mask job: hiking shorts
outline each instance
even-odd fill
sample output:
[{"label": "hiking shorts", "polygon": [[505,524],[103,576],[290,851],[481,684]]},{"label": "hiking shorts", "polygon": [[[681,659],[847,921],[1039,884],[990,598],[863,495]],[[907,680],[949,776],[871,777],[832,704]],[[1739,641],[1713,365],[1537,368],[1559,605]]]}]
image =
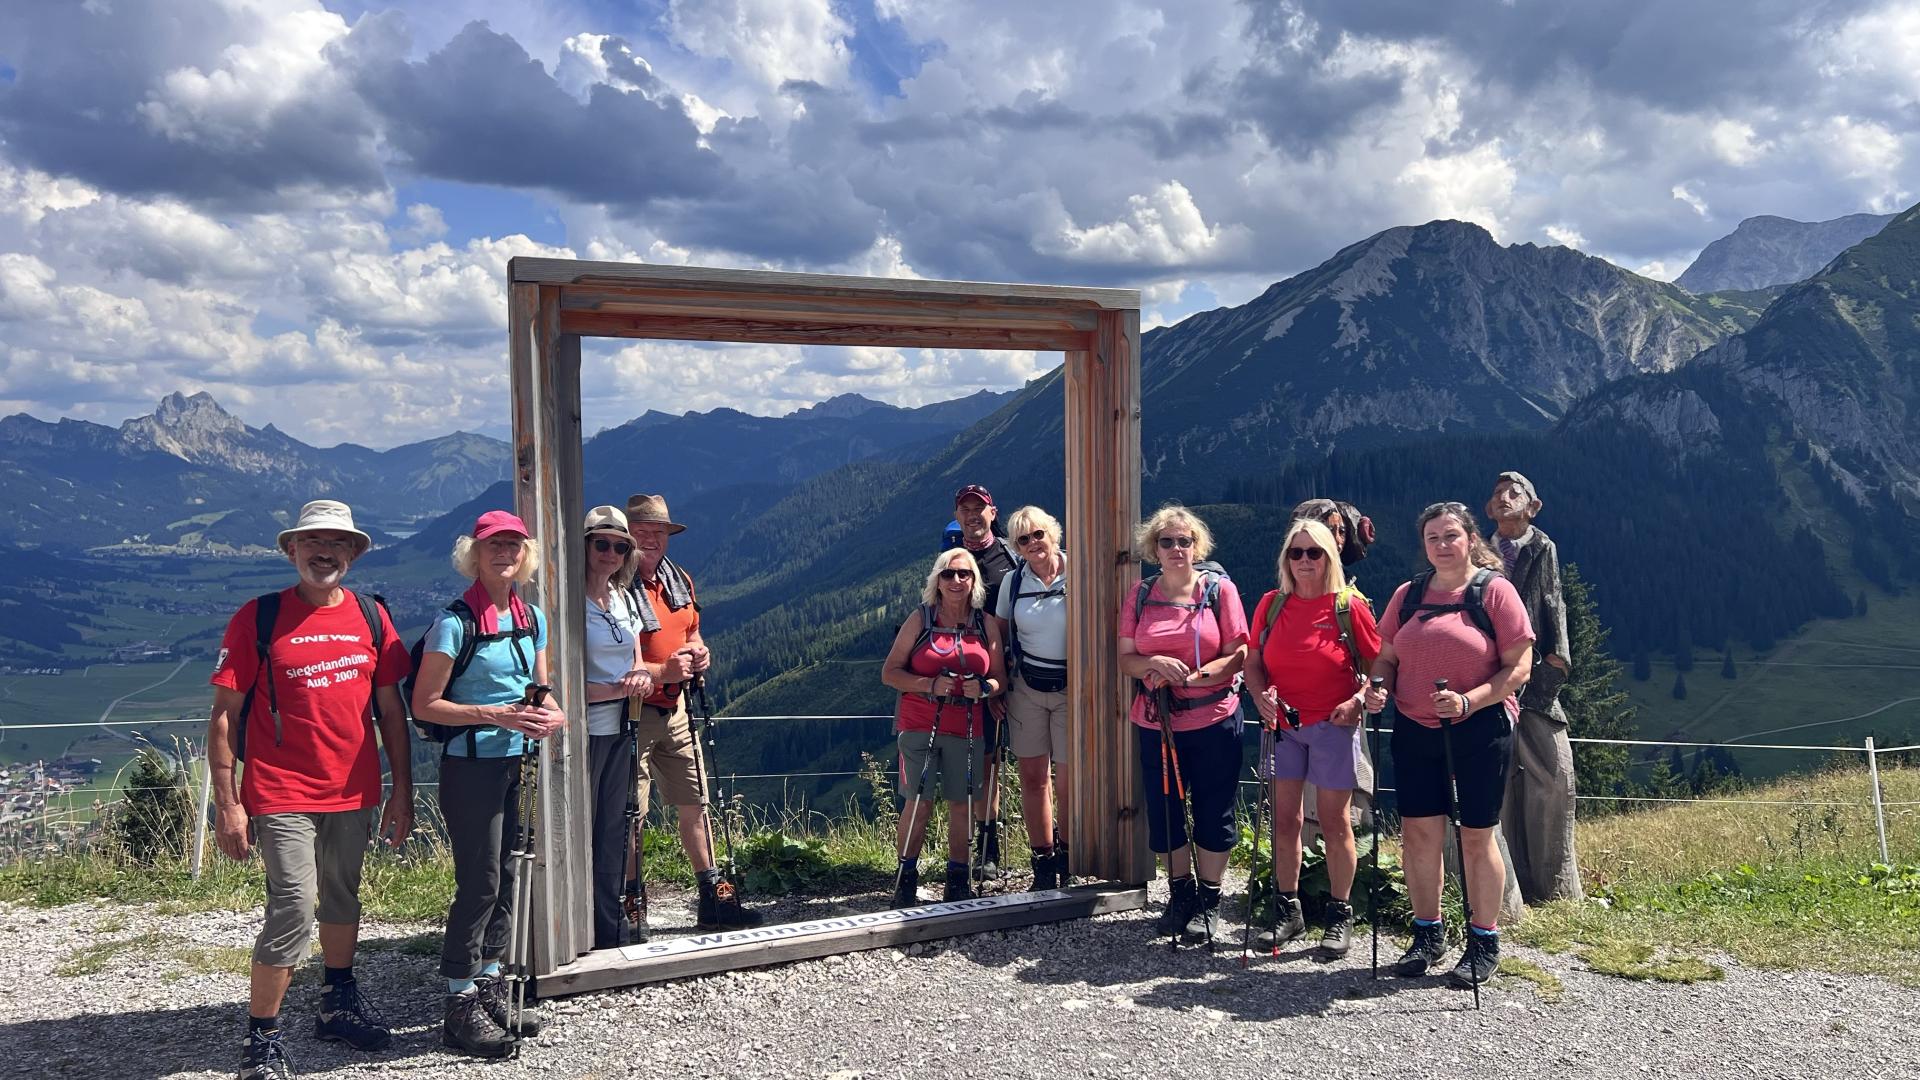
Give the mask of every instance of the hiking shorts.
[{"label": "hiking shorts", "polygon": [[1047,692],[1035,690],[1022,679],[1016,677],[1007,696],[1007,707],[1010,749],[1017,758],[1047,757],[1056,763],[1064,762],[1067,740],[1068,697],[1065,691]]},{"label": "hiking shorts", "polygon": [[[1467,828],[1493,828],[1499,824],[1511,755],[1512,727],[1504,703],[1493,704],[1450,726],[1452,749],[1460,803],[1460,824]],[[1396,714],[1390,742],[1399,811],[1403,818],[1446,816],[1450,799],[1443,732]]]},{"label": "hiking shorts", "polygon": [[1177,751],[1177,778],[1169,774],[1164,794],[1162,790],[1161,730],[1135,725],[1142,768],[1150,850],[1161,855],[1188,844],[1188,832],[1177,796],[1178,787],[1184,786],[1193,819],[1192,840],[1197,847],[1212,852],[1229,852],[1234,845],[1237,782],[1243,756],[1238,727],[1230,716],[1206,728],[1174,732],[1173,750]]},{"label": "hiking shorts", "polygon": [[1282,723],[1274,742],[1274,757],[1271,776],[1279,780],[1305,780],[1321,790],[1353,790],[1357,785],[1356,763],[1360,755],[1361,727],[1341,727],[1328,720],[1304,726],[1296,732]]},{"label": "hiking shorts", "polygon": [[969,740],[963,736],[942,734],[933,738],[931,761],[929,755],[928,731],[901,731],[897,738],[900,767],[899,790],[911,796],[917,792],[919,798],[933,799],[937,796],[950,803],[965,803],[969,800],[968,789],[969,770],[968,747],[972,749],[971,772],[974,800],[986,800],[985,777],[986,749],[982,740]]},{"label": "hiking shorts", "polygon": [[698,754],[683,693],[669,710],[648,703],[641,705],[636,721],[636,732],[639,743],[639,766],[643,781],[640,808],[644,814],[648,804],[648,781],[657,786],[663,798],[672,806],[705,806],[708,800],[702,788]]},{"label": "hiking shorts", "polygon": [[250,821],[265,866],[267,898],[263,925],[254,945],[253,961],[269,967],[295,967],[308,956],[313,922],[340,925],[358,925],[361,909],[359,894],[364,856],[376,824],[377,806],[358,810],[318,813],[289,812],[254,816]]}]

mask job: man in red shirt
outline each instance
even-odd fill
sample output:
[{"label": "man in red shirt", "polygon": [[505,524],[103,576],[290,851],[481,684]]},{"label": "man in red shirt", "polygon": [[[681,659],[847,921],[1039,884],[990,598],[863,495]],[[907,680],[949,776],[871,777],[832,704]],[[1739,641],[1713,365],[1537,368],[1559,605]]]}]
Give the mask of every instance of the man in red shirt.
[{"label": "man in red shirt", "polygon": [[[265,920],[252,954],[249,1033],[243,1043],[239,1080],[284,1080],[292,1075],[281,1041],[279,1011],[295,967],[305,958],[316,913],[325,967],[325,985],[315,1035],[363,1050],[383,1049],[392,1036],[370,1013],[352,972],[360,910],[358,895],[363,858],[381,800],[381,778],[373,720],[375,709],[394,787],[377,831],[397,847],[412,828],[412,791],[406,715],[397,687],[410,668],[409,656],[383,606],[340,586],[346,571],[371,544],[344,503],[320,499],[303,506],[297,525],[279,534],[278,543],[299,574],[296,586],[243,604],[227,627],[211,682],[216,689],[207,733],[218,847],[237,861],[259,847],[268,881]],[[235,783],[236,761],[246,764]]]},{"label": "man in red shirt", "polygon": [[[664,798],[676,807],[679,834],[699,887],[697,923],[701,928],[758,927],[764,918],[743,908],[731,882],[723,880],[715,861],[704,779],[688,711],[686,689],[710,667],[710,656],[700,632],[699,610],[690,575],[666,556],[669,538],[686,527],[672,521],[663,496],[636,494],[627,503],[627,519],[639,556],[634,580],[652,609],[661,628],[641,635],[641,659],[653,681],[654,690],[642,700],[634,725],[642,776],[660,787]],[[646,789],[643,784],[640,811],[646,813]]]}]

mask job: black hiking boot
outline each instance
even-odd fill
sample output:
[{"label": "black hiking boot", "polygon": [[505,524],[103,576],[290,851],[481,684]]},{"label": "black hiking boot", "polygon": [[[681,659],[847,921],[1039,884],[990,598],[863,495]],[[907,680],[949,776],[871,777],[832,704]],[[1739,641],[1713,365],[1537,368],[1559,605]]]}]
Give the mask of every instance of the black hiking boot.
[{"label": "black hiking boot", "polygon": [[1289,897],[1275,897],[1279,917],[1276,924],[1263,929],[1255,936],[1255,947],[1272,952],[1304,935],[1306,930],[1301,904],[1297,896]]},{"label": "black hiking boot", "polygon": [[326,986],[316,1018],[315,1035],[317,1039],[344,1043],[357,1051],[376,1051],[386,1049],[392,1042],[391,1032],[359,990],[355,980]]},{"label": "black hiking boot", "polygon": [[1466,947],[1459,961],[1449,974],[1449,982],[1455,987],[1469,989],[1476,985],[1483,985],[1490,981],[1498,969],[1500,954],[1499,938],[1497,934],[1482,934],[1469,929],[1466,938]]},{"label": "black hiking boot", "polygon": [[764,924],[764,914],[746,910],[742,905],[732,883],[723,878],[711,881],[702,880],[699,885],[699,896],[696,927],[703,930],[752,928]]},{"label": "black hiking boot", "polygon": [[651,933],[648,917],[648,898],[643,884],[629,881],[623,896],[623,910],[627,925],[628,944],[644,944],[650,941]]},{"label": "black hiking boot", "polygon": [[1217,884],[1210,884],[1203,881],[1198,883],[1193,912],[1184,928],[1182,942],[1188,944],[1204,944],[1211,948],[1219,929],[1219,909],[1221,901],[1221,887]]},{"label": "black hiking boot", "polygon": [[1325,927],[1319,945],[1320,952],[1330,958],[1344,957],[1350,951],[1353,919],[1353,910],[1350,904],[1336,900],[1329,900],[1324,916]]},{"label": "black hiking boot", "polygon": [[250,1031],[242,1044],[242,1058],[237,1080],[292,1080],[295,1076],[290,1059],[286,1055],[280,1032],[276,1029],[270,1033]]},{"label": "black hiking boot", "polygon": [[1169,902],[1155,925],[1156,936],[1175,937],[1184,929],[1193,913],[1197,899],[1197,890],[1192,876],[1171,879]]},{"label": "black hiking boot", "polygon": [[920,903],[917,892],[919,884],[918,862],[903,863],[899,872],[896,886],[890,906],[895,909],[914,907]]},{"label": "black hiking boot", "polygon": [[508,1023],[508,980],[503,976],[483,976],[476,979],[476,988],[488,1017],[500,1028],[521,1038],[530,1038],[538,1035],[543,1026],[543,1020],[532,1007],[523,1007],[517,1027]]},{"label": "black hiking boot", "polygon": [[484,1058],[505,1058],[514,1051],[514,1039],[489,1016],[478,990],[464,993],[445,995],[442,1040],[444,1046]]},{"label": "black hiking boot", "polygon": [[969,899],[974,896],[969,868],[966,864],[954,864],[950,862],[945,877],[942,901],[947,902]]},{"label": "black hiking boot", "polygon": [[1000,841],[1000,822],[996,820],[976,823],[976,847],[981,854],[979,863],[974,867],[973,875],[980,882],[1002,880],[1005,875],[999,864],[1001,860]]},{"label": "black hiking boot", "polygon": [[1412,942],[1394,967],[1394,973],[1399,976],[1412,978],[1424,976],[1441,962],[1447,952],[1444,925],[1437,923],[1430,926],[1414,925]]},{"label": "black hiking boot", "polygon": [[1041,849],[1033,851],[1032,858],[1033,884],[1031,888],[1035,891],[1052,890],[1059,887],[1059,872],[1055,853],[1050,849]]},{"label": "black hiking boot", "polygon": [[1053,849],[1058,880],[1057,888],[1071,888],[1072,882],[1070,871],[1069,850],[1067,844],[1058,838],[1057,832]]}]

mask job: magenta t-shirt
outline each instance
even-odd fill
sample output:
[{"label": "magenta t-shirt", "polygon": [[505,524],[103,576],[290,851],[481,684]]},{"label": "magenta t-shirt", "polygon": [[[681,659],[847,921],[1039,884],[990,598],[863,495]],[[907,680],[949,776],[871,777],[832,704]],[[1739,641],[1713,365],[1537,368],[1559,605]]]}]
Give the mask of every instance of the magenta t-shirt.
[{"label": "magenta t-shirt", "polygon": [[[1118,637],[1133,639],[1138,654],[1173,656],[1195,669],[1236,648],[1248,639],[1248,626],[1240,598],[1232,582],[1222,577],[1219,587],[1219,619],[1203,601],[1205,575],[1197,574],[1192,592],[1184,601],[1191,609],[1158,602],[1172,599],[1162,594],[1157,580],[1147,603],[1136,622],[1135,609],[1139,585],[1128,591],[1121,607]],[[1237,695],[1231,694],[1216,703],[1172,713],[1171,726],[1176,731],[1196,730],[1216,724],[1232,714],[1237,705]],[[1146,698],[1136,694],[1129,714],[1133,724],[1154,729],[1159,725],[1150,718]],[[1202,698],[1219,692],[1221,686],[1191,687],[1173,687],[1175,697]]]},{"label": "magenta t-shirt", "polygon": [[[1502,667],[1500,656],[1516,644],[1536,639],[1522,600],[1508,579],[1497,575],[1486,585],[1482,603],[1494,626],[1498,643],[1491,641],[1473,623],[1465,611],[1442,613],[1429,620],[1417,617],[1404,627],[1400,624],[1400,610],[1410,583],[1402,583],[1384,609],[1379,628],[1381,639],[1392,645],[1398,657],[1394,701],[1399,712],[1431,728],[1441,726],[1431,700],[1435,679],[1448,678],[1452,690],[1465,692],[1488,682]],[[1463,602],[1465,589],[1442,593],[1429,585],[1422,604],[1443,605]],[[1510,695],[1504,703],[1511,719],[1517,720],[1519,711],[1516,698]]]}]

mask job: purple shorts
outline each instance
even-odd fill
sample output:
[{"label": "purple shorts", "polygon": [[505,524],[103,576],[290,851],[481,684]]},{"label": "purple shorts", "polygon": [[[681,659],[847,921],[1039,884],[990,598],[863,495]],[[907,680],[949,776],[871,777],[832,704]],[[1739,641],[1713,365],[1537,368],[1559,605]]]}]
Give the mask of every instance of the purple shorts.
[{"label": "purple shorts", "polygon": [[1352,790],[1357,786],[1356,761],[1359,752],[1362,728],[1341,726],[1324,721],[1304,726],[1298,732],[1282,725],[1275,743],[1272,778],[1282,780],[1306,780],[1317,788],[1329,790]]}]

